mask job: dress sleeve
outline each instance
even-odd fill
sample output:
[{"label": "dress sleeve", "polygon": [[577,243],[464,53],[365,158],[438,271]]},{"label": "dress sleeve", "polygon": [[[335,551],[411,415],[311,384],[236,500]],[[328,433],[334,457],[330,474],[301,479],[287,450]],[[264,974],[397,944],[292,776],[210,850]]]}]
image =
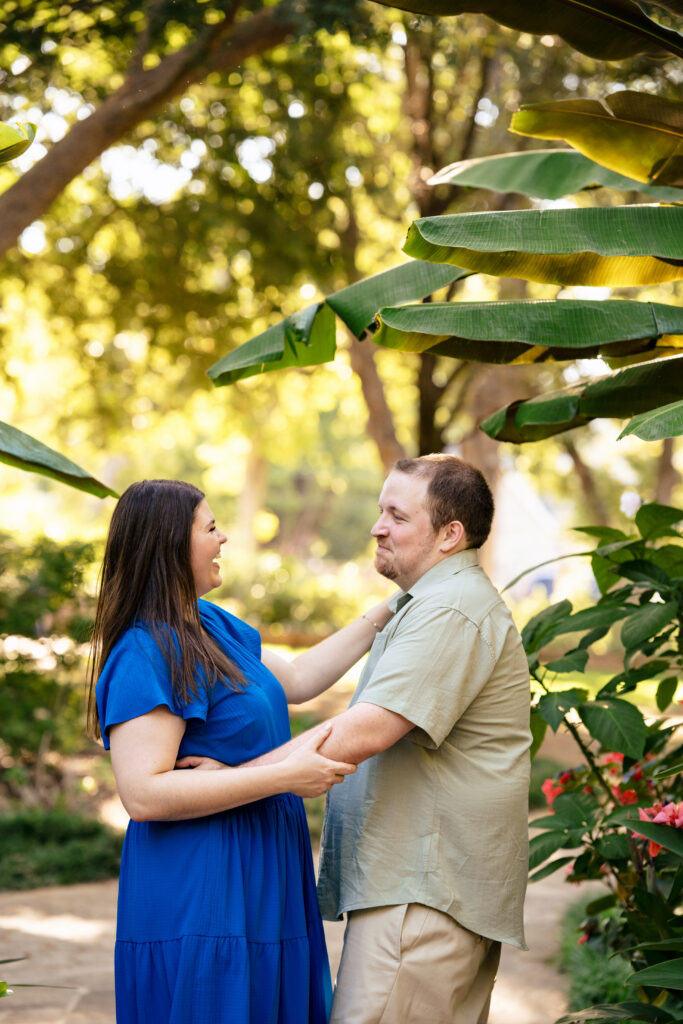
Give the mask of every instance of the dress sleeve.
[{"label": "dress sleeve", "polygon": [[403,618],[395,635],[380,658],[370,679],[358,697],[358,701],[371,703],[401,715],[418,727],[408,735],[416,744],[431,748],[438,748],[488,680],[495,662],[493,650],[476,624],[460,611],[434,602],[408,612]]},{"label": "dress sleeve", "polygon": [[206,721],[208,709],[208,700],[204,690],[200,685],[198,697],[187,702],[179,702],[173,697],[170,675],[165,659],[152,635],[142,627],[133,627],[118,641],[106,662],[97,684],[96,693],[102,736],[105,749],[109,749],[109,730],[112,726],[143,715],[160,706],[165,706],[173,713],[185,719],[197,718]]}]

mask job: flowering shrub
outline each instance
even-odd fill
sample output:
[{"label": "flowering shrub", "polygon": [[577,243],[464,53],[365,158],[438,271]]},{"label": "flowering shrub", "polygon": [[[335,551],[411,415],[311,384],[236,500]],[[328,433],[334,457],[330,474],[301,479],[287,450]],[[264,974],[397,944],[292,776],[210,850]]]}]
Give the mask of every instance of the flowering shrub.
[{"label": "flowering shrub", "polygon": [[[534,617],[522,631],[532,678],[532,753],[539,748],[547,728],[568,730],[576,742],[581,763],[545,780],[542,789],[550,812],[533,823],[538,832],[530,843],[531,882],[564,867],[567,881],[599,880],[607,887],[604,895],[590,903],[579,940],[607,957],[617,954],[630,963],[633,1001],[590,1008],[564,1016],[557,1024],[582,1024],[593,1021],[644,1021],[666,1024],[683,1021],[683,916],[680,909],[683,890],[683,747],[675,743],[676,722],[666,717],[683,669],[683,537],[673,526],[683,520],[683,510],[653,504],[640,507],[635,519],[638,535],[631,536],[610,528],[586,528],[600,543],[592,554],[592,568],[601,597],[593,607],[574,612],[569,601],[558,602]],[[558,675],[583,672],[594,644],[618,627],[623,651],[623,666],[591,700],[587,690],[579,686],[556,689]],[[659,717],[647,720],[636,703],[622,699],[645,681],[655,681]],[[558,655],[558,638],[573,635],[579,639]]]}]

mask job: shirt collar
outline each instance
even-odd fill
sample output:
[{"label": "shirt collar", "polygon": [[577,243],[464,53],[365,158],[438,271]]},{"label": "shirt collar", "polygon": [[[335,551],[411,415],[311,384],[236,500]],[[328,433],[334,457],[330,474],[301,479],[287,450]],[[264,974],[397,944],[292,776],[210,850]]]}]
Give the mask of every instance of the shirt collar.
[{"label": "shirt collar", "polygon": [[478,553],[476,549],[467,549],[449,556],[437,563],[419,578],[408,591],[404,592],[400,590],[389,600],[389,607],[392,612],[396,612],[396,606],[405,593],[413,598],[429,592],[433,587],[449,577],[466,568],[478,565]]}]

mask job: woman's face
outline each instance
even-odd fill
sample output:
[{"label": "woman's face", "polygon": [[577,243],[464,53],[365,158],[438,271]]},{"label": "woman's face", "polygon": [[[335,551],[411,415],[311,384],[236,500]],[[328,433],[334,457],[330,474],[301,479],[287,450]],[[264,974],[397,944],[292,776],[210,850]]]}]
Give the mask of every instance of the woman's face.
[{"label": "woman's face", "polygon": [[191,547],[190,551],[191,565],[197,596],[200,597],[221,584],[222,578],[216,559],[220,557],[220,548],[227,538],[217,527],[211,509],[204,498],[195,509],[191,537]]}]

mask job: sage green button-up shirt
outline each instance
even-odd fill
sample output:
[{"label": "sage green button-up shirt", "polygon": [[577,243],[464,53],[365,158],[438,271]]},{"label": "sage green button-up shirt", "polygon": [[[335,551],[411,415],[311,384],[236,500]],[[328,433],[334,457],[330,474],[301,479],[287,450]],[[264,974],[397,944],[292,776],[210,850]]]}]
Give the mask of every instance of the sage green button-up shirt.
[{"label": "sage green button-up shirt", "polygon": [[526,655],[508,609],[478,563],[476,550],[466,550],[446,558],[423,575],[409,591],[411,597],[377,636],[351,703],[366,701],[403,715],[416,727],[392,747],[360,764],[357,772],[329,791],[321,847],[318,893],[323,917],[333,920],[350,910],[417,902],[445,912],[463,926],[486,937],[524,948],[523,907],[528,865],[529,683]]}]

